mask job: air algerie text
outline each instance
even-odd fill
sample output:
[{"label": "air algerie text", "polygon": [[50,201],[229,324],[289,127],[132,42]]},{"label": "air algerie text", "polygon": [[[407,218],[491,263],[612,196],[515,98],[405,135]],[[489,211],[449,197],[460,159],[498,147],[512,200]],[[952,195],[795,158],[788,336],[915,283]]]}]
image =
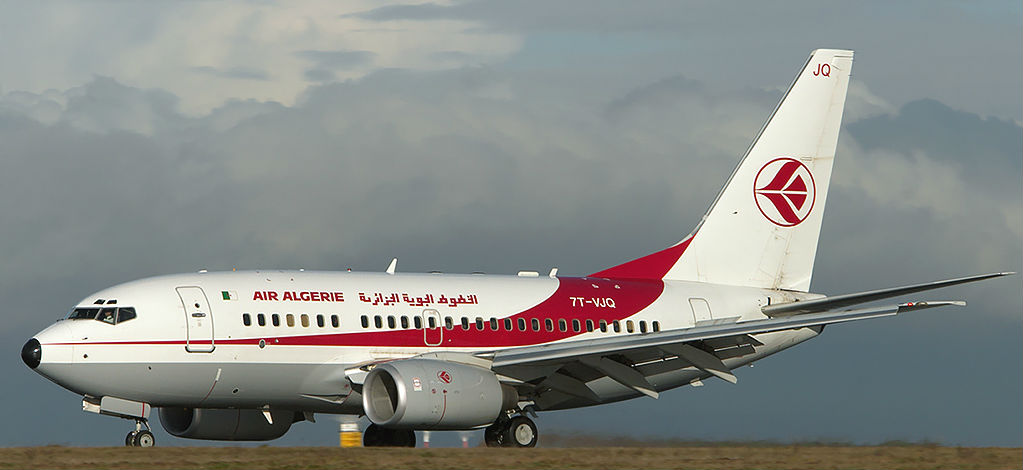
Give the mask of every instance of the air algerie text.
[{"label": "air algerie text", "polygon": [[280,292],[274,291],[255,291],[253,297],[253,301],[300,301],[323,302],[343,302],[344,298],[343,293],[339,292],[311,291],[301,291],[303,292],[287,291]]}]

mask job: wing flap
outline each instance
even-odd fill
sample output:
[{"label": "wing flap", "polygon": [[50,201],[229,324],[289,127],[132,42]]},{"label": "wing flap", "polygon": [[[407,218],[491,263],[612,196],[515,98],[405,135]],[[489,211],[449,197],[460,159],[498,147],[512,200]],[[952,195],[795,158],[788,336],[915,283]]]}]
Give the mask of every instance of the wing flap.
[{"label": "wing flap", "polygon": [[632,350],[709,339],[786,330],[888,316],[897,314],[902,305],[889,306],[830,313],[811,314],[798,316],[749,321],[723,325],[710,325],[678,330],[671,330],[652,333],[533,346],[497,351],[493,356],[493,368],[524,364],[556,363],[582,356],[594,356],[628,352]]}]

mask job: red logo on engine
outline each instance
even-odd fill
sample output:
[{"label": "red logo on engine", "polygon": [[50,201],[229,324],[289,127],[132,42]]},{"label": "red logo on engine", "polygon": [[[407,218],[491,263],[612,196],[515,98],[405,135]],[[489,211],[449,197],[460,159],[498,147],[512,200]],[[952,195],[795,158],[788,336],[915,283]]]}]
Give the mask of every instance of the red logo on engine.
[{"label": "red logo on engine", "polygon": [[446,371],[440,371],[437,375],[438,379],[445,383],[451,383],[452,379],[451,375]]},{"label": "red logo on engine", "polygon": [[809,216],[815,201],[815,183],[811,172],[802,162],[789,157],[780,157],[765,164],[758,173],[753,184],[755,201],[762,214],[775,225],[790,227],[797,225]]}]

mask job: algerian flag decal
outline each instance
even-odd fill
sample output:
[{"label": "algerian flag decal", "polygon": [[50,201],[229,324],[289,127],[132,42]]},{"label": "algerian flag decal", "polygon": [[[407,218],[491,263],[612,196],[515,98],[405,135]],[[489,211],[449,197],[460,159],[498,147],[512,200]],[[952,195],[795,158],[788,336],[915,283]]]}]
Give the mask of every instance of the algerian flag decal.
[{"label": "algerian flag decal", "polygon": [[223,300],[237,300],[238,298],[237,293],[234,291],[222,291],[222,296]]}]

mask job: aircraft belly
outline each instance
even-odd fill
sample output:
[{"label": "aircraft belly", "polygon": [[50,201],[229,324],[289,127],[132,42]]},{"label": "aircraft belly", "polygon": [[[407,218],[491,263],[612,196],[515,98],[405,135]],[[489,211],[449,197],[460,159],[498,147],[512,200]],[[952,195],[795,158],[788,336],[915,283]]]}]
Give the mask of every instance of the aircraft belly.
[{"label": "aircraft belly", "polygon": [[255,408],[267,405],[298,410],[333,413],[358,412],[361,408],[361,398],[353,392],[344,375],[345,364],[273,364],[217,362],[199,363],[187,362],[139,363],[120,362],[70,366],[64,366],[59,372],[62,384],[74,392],[98,397],[110,396],[149,403],[155,407],[169,406],[219,408],[234,407]]}]

